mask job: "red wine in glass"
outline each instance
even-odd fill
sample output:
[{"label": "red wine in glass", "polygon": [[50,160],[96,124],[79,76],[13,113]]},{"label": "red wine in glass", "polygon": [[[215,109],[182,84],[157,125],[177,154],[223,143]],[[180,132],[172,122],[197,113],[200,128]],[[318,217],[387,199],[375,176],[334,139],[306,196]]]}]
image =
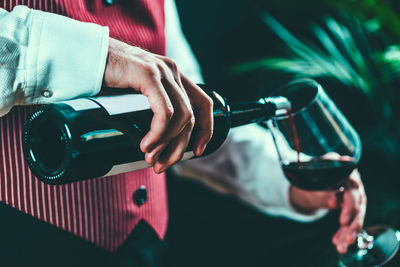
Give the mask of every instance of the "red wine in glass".
[{"label": "red wine in glass", "polygon": [[307,162],[294,162],[287,164],[282,164],[282,168],[286,177],[295,186],[305,190],[311,190],[309,191],[320,190],[336,189],[341,186],[357,166],[357,164],[353,161],[323,159],[322,159],[314,159]]},{"label": "red wine in glass", "polygon": [[336,189],[343,185],[345,181],[357,166],[356,162],[349,160],[338,160],[323,158],[314,158],[310,161],[302,162],[300,160],[300,143],[297,129],[291,109],[287,109],[288,121],[292,130],[294,145],[297,156],[297,162],[292,162],[288,164],[282,163],[282,168],[285,175],[290,182],[295,186],[302,189],[310,191]]}]

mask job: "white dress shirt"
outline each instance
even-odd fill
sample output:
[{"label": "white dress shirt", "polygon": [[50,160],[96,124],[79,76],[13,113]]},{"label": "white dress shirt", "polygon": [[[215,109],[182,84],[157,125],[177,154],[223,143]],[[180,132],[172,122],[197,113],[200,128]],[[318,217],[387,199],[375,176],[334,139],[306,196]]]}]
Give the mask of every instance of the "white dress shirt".
[{"label": "white dress shirt", "polygon": [[108,28],[89,23],[80,22],[63,16],[30,9],[24,6],[16,6],[11,13],[1,8],[0,11],[0,116],[4,115],[15,105],[43,104],[52,102],[97,94],[100,90],[104,73],[108,47]]},{"label": "white dress shirt", "polygon": [[[45,104],[63,100],[95,95],[100,91],[106,62],[108,45],[108,28],[93,24],[80,22],[66,17],[18,6],[10,12],[0,8],[0,116],[4,115],[15,105]],[[256,125],[250,125],[233,129],[221,149],[209,156],[184,162],[176,166],[175,171],[184,176],[200,180],[219,192],[233,194],[245,202],[270,215],[281,216],[301,221],[312,221],[324,215],[327,211],[321,210],[312,215],[303,215],[293,209],[288,201],[289,184],[282,173],[269,132]],[[182,32],[174,0],[165,0],[167,55],[175,60],[181,71],[195,82],[203,82],[199,66]]]}]

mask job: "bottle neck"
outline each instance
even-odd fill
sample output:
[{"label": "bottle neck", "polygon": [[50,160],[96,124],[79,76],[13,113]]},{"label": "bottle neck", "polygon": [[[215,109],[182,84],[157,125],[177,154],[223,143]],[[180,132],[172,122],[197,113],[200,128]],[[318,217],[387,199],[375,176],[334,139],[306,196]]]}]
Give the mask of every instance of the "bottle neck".
[{"label": "bottle neck", "polygon": [[276,115],[277,110],[290,110],[291,106],[290,101],[283,97],[269,97],[267,98],[261,98],[256,101],[240,102],[230,104],[231,127],[235,127],[240,126],[251,123],[258,123],[271,117]]}]

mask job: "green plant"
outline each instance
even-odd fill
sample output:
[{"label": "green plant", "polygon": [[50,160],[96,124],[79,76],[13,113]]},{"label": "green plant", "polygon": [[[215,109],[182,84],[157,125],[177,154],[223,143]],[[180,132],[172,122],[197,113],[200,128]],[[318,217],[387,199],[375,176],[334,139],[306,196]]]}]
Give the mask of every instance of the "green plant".
[{"label": "green plant", "polygon": [[262,9],[266,9],[277,6],[282,7],[291,7],[296,6],[308,8],[315,10],[319,10],[325,8],[339,10],[348,14],[351,14],[356,17],[367,23],[366,25],[376,29],[382,27],[389,34],[396,39],[400,41],[400,20],[393,7],[398,7],[397,0],[300,0],[252,0]]},{"label": "green plant", "polygon": [[280,71],[299,77],[310,77],[318,79],[330,78],[338,81],[348,87],[355,88],[363,92],[369,99],[378,113],[382,114],[387,124],[395,133],[399,139],[400,109],[398,103],[397,83],[400,77],[400,47],[395,45],[373,47],[368,40],[371,35],[375,38],[385,36],[375,28],[373,32],[369,31],[363,23],[343,15],[341,22],[331,16],[326,16],[321,24],[315,23],[310,24],[310,30],[317,41],[305,40],[291,33],[269,13],[261,12],[261,19],[286,45],[287,51],[285,56],[264,58],[238,65],[234,69],[239,72],[247,72],[257,69]]}]

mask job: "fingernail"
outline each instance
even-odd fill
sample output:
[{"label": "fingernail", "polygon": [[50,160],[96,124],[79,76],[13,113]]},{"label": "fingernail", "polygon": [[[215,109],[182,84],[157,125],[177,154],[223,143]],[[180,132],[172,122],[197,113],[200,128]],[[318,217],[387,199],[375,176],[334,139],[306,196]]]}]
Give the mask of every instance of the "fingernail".
[{"label": "fingernail", "polygon": [[142,139],[141,145],[142,151],[145,153],[147,153],[151,151],[152,149],[153,151],[153,146],[151,145],[149,140],[147,139],[143,140]]},{"label": "fingernail", "polygon": [[160,153],[160,151],[155,152],[153,155],[150,156],[151,164],[153,164],[158,160]]},{"label": "fingernail", "polygon": [[336,197],[337,196],[333,195],[329,198],[328,204],[331,209],[336,208]]},{"label": "fingernail", "polygon": [[156,163],[155,161],[154,167],[155,171],[159,174],[165,171],[165,170],[169,167],[164,165],[158,161]]},{"label": "fingernail", "polygon": [[198,156],[201,156],[203,153],[205,149],[207,144],[203,144],[199,146],[198,146],[195,153],[197,157]]},{"label": "fingernail", "polygon": [[168,167],[161,167],[159,170],[159,174],[164,172]]},{"label": "fingernail", "polygon": [[337,249],[340,254],[344,254],[347,249],[346,250],[346,245],[342,243],[343,244],[338,245]]},{"label": "fingernail", "polygon": [[161,173],[161,169],[156,167],[153,167],[154,171],[156,174],[160,174]]},{"label": "fingernail", "polygon": [[142,140],[140,145],[142,152],[147,153],[145,152],[149,152],[147,148],[148,147],[148,143],[147,139],[143,140]]},{"label": "fingernail", "polygon": [[159,173],[153,165],[153,170],[155,174],[159,174]]},{"label": "fingernail", "polygon": [[343,250],[342,246],[339,244],[340,245],[336,245],[338,246],[336,247],[339,254],[340,254],[344,253],[342,252]]}]

